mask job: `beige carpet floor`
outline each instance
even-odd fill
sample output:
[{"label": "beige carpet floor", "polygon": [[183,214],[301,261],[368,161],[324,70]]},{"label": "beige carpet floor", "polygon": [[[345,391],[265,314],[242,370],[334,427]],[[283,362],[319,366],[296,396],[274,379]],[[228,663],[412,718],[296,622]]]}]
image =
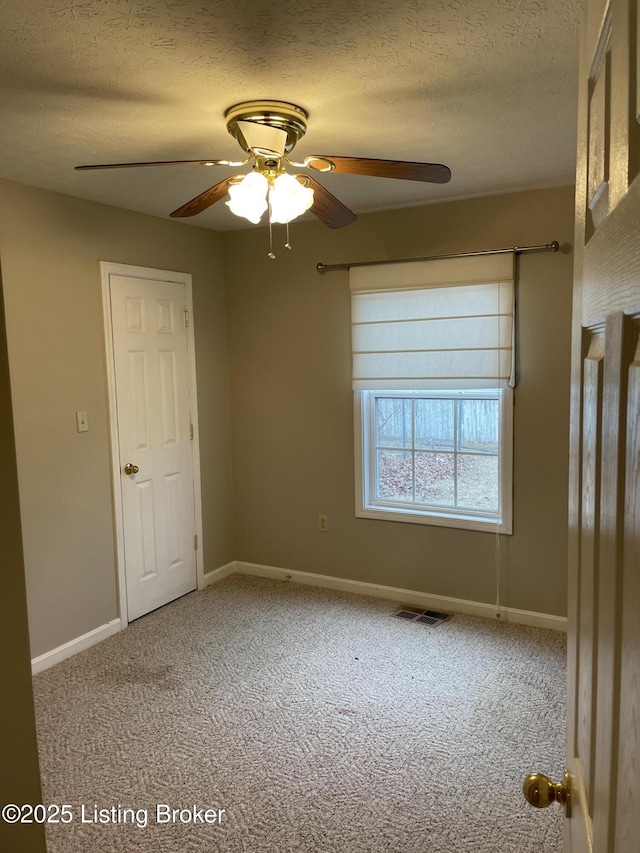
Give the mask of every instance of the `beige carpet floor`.
[{"label": "beige carpet floor", "polygon": [[[558,806],[539,811],[525,804],[521,791],[523,776],[539,770],[559,779],[564,769],[565,638],[561,633],[457,615],[436,628],[392,618],[391,602],[276,581],[234,575],[205,591],[189,595],[137,621],[125,631],[35,677],[34,682],[44,802],[70,805],[71,821],[46,827],[49,853],[362,853],[450,851],[454,853],[561,853],[562,815]],[[193,823],[193,806],[198,820],[205,820],[204,809],[224,810],[219,824]],[[156,812],[158,804],[185,811],[165,823],[166,811]]]}]

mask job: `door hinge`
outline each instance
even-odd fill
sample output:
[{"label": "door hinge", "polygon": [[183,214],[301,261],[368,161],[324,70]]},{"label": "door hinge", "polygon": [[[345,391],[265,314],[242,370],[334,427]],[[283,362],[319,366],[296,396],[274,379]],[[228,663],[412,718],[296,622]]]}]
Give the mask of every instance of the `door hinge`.
[{"label": "door hinge", "polygon": [[185,327],[189,327],[189,313],[186,309],[183,314]]},{"label": "door hinge", "polygon": [[194,550],[197,550],[198,548],[198,537],[196,533],[194,536],[193,542],[194,540]]},{"label": "door hinge", "polygon": [[190,424],[190,439],[193,440],[194,438],[194,429],[193,424]]}]

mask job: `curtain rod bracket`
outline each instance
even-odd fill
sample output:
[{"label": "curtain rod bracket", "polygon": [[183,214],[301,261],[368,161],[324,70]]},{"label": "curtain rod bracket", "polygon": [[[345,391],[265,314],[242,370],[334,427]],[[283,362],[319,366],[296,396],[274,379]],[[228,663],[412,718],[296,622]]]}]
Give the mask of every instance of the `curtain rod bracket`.
[{"label": "curtain rod bracket", "polygon": [[468,257],[508,253],[512,252],[518,255],[526,253],[547,252],[558,252],[560,247],[559,242],[555,240],[549,243],[535,246],[515,247],[473,252],[453,253],[423,257],[392,259],[377,261],[368,261],[343,264],[325,264],[321,262],[317,263],[316,270],[321,275],[328,272],[349,270],[351,267],[420,261],[438,260],[452,258]]}]

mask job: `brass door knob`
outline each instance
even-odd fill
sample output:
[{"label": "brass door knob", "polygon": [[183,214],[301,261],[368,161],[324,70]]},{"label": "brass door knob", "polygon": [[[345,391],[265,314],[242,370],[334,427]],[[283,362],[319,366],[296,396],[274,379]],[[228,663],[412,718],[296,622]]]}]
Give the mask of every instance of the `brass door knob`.
[{"label": "brass door knob", "polygon": [[532,774],[525,779],[523,785],[523,793],[528,803],[537,808],[544,808],[549,806],[552,802],[556,802],[564,806],[566,818],[571,817],[570,774],[565,772],[563,782],[555,783],[544,774]]},{"label": "brass door knob", "polygon": [[139,472],[139,467],[131,463],[127,463],[124,467],[124,473],[127,475],[135,474]]}]

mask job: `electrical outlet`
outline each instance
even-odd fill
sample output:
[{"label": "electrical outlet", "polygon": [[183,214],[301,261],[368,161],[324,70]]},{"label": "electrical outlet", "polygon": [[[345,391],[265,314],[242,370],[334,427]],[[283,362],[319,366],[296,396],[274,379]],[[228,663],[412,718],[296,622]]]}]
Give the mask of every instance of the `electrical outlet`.
[{"label": "electrical outlet", "polygon": [[318,527],[319,531],[324,532],[328,532],[328,516],[321,514],[318,517]]},{"label": "electrical outlet", "polygon": [[77,432],[85,432],[89,429],[87,411],[76,411]]}]

